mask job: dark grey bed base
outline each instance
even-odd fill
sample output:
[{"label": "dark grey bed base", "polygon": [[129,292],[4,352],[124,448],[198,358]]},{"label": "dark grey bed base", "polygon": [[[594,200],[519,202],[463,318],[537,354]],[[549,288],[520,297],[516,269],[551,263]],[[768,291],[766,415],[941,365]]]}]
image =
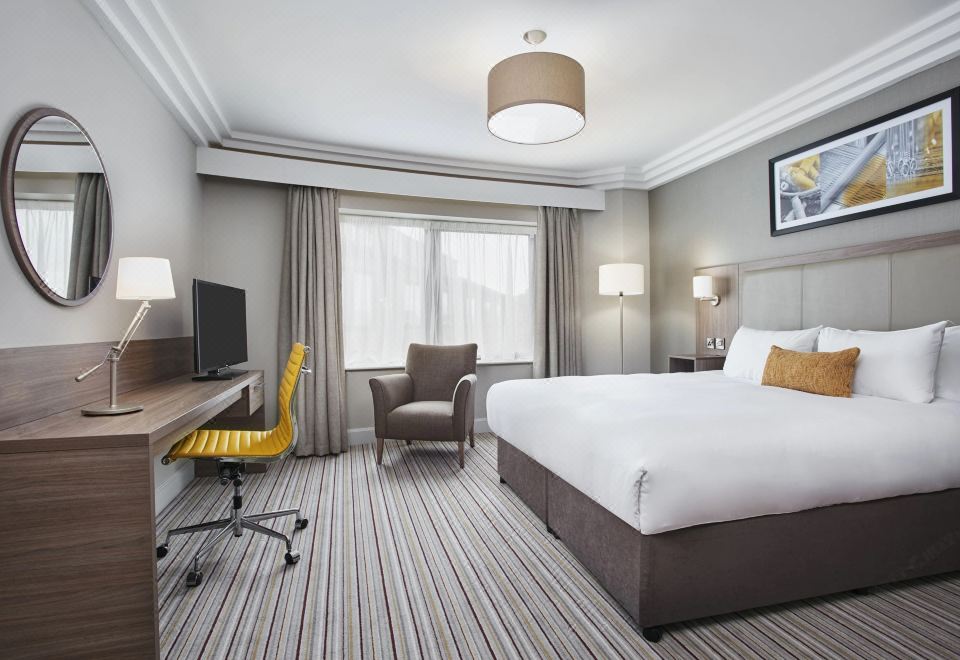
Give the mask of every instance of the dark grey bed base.
[{"label": "dark grey bed base", "polygon": [[561,540],[643,629],[645,637],[656,642],[664,624],[856,589],[960,569],[960,489],[836,506],[699,526],[645,536],[507,442],[498,437],[498,471],[501,478]]}]

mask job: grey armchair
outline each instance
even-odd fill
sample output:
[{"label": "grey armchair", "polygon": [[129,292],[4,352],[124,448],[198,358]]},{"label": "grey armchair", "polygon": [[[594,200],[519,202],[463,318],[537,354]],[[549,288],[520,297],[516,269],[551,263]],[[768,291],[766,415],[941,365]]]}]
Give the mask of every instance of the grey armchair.
[{"label": "grey armchair", "polygon": [[405,373],[375,377],[369,380],[374,403],[377,464],[382,463],[384,439],[417,440],[457,442],[460,468],[464,467],[464,441],[469,434],[470,447],[474,447],[474,436],[477,344],[445,346],[411,344],[408,349]]}]

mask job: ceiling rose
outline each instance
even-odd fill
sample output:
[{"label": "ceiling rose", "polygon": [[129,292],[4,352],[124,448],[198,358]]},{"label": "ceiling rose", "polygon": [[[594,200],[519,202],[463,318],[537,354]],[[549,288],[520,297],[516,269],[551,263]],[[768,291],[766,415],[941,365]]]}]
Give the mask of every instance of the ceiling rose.
[{"label": "ceiling rose", "polygon": [[[488,128],[493,135],[506,141],[523,144],[544,144],[568,139],[581,131],[585,124],[585,76],[583,67],[574,59],[561,54],[546,52],[529,52],[510,57],[496,64],[488,74]],[[531,30],[524,34],[524,40],[535,46],[546,38],[546,33],[540,30]]]}]

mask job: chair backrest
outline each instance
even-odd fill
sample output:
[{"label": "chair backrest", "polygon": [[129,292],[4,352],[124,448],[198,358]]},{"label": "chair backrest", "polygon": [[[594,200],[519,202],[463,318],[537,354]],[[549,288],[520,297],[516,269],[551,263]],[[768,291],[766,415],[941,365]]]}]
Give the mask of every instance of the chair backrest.
[{"label": "chair backrest", "polygon": [[293,345],[285,368],[280,377],[278,400],[279,421],[273,432],[280,434],[282,438],[287,438],[290,448],[296,445],[299,436],[296,412],[297,393],[304,367],[305,358],[311,349],[298,342]]},{"label": "chair backrest", "polygon": [[448,401],[452,400],[456,385],[463,376],[476,373],[477,344],[452,345],[446,346],[411,344],[408,349],[405,370],[413,381],[415,401]]}]

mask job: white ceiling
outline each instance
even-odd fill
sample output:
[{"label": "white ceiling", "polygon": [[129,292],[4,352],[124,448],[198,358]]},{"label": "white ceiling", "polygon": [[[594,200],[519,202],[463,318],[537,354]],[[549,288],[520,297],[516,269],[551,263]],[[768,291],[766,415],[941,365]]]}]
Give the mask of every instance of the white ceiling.
[{"label": "white ceiling", "polygon": [[[214,141],[231,145],[231,138],[283,144],[315,143],[320,150],[393,157],[407,161],[444,160],[516,170],[583,176],[613,167],[638,172],[635,178],[657,183],[675,174],[639,173],[671,158],[685,161],[687,171],[712,156],[691,156],[710,147],[710,131],[744,134],[723,148],[728,152],[829,109],[830,103],[793,113],[811,100],[846,102],[914,71],[886,71],[883,57],[912,42],[911,57],[923,52],[914,69],[932,65],[957,51],[934,52],[918,42],[960,15],[960,9],[945,0],[808,0],[796,4],[763,0],[485,0],[355,0],[351,3],[310,0],[85,0],[103,24],[128,11],[149,29],[143,30],[206,116],[195,122],[213,126]],[[587,124],[581,134],[561,143],[536,146],[513,145],[493,137],[485,127],[486,74],[501,59],[529,48],[520,38],[524,30],[541,27],[550,35],[541,49],[564,53],[580,61],[586,70]],[[870,77],[872,89],[853,86]],[[751,120],[765,125],[750,130]]]}]

